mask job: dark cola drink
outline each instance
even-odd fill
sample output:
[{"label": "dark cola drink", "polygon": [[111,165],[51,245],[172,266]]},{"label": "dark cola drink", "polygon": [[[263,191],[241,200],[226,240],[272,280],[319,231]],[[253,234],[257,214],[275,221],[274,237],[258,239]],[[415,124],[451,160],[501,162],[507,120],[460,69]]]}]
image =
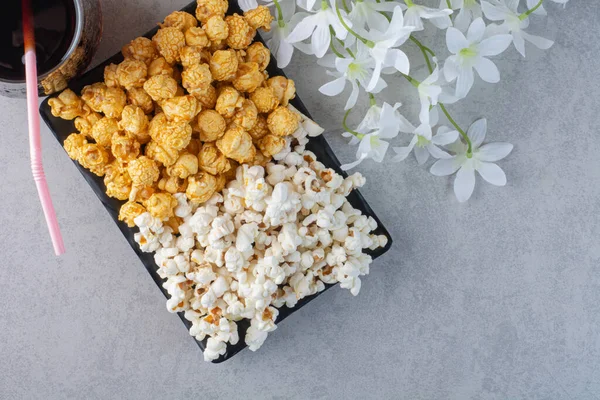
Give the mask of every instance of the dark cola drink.
[{"label": "dark cola drink", "polygon": [[[31,0],[32,9],[34,14],[34,24],[36,47],[38,75],[42,75],[51,71],[62,62],[73,41],[76,30],[76,14],[75,3],[71,0]],[[22,9],[20,0],[3,0],[0,27],[0,80],[11,81],[23,81],[25,76],[25,68],[23,62],[24,49],[22,27]]]}]

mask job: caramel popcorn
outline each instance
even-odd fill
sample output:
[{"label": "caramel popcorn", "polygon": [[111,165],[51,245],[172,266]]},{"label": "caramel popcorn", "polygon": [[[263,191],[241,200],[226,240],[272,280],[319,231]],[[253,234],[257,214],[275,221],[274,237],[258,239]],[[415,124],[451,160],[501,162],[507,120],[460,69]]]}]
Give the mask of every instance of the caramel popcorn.
[{"label": "caramel popcorn", "polygon": [[267,156],[261,151],[256,151],[256,155],[255,155],[254,159],[249,162],[250,165],[258,165],[263,167],[267,165],[267,163],[271,160],[271,156]]},{"label": "caramel popcorn", "polygon": [[236,161],[232,159],[229,159],[231,168],[229,170],[222,174],[226,180],[226,181],[230,181],[235,179],[236,177],[236,171],[240,164]]},{"label": "caramel popcorn", "polygon": [[170,14],[165,18],[163,23],[158,25],[162,28],[173,27],[179,29],[184,32],[190,28],[197,26],[198,22],[196,18],[192,15],[186,12],[180,11],[175,11]]},{"label": "caramel popcorn", "polygon": [[99,176],[103,176],[105,172],[106,167],[109,163],[110,157],[109,153],[105,149],[105,148],[97,144],[92,143],[88,143],[83,145],[81,149],[81,154],[78,160],[83,167],[88,169],[94,174]]},{"label": "caramel popcorn", "polygon": [[116,71],[119,85],[126,89],[130,89],[134,87],[142,87],[147,78],[147,65],[142,61],[131,59],[126,59],[119,64]]},{"label": "caramel popcorn", "polygon": [[245,60],[247,62],[254,62],[258,64],[260,70],[263,71],[266,69],[270,61],[270,51],[260,42],[255,42],[246,49]]},{"label": "caramel popcorn", "polygon": [[134,185],[141,186],[151,185],[158,180],[160,171],[157,163],[152,159],[145,156],[140,156],[140,157],[130,162],[127,167],[128,172]]},{"label": "caramel popcorn", "polygon": [[169,176],[168,174],[164,174],[161,178],[158,183],[158,188],[172,194],[181,193],[185,193],[188,183],[187,179],[182,179],[178,177],[174,176]]},{"label": "caramel popcorn", "polygon": [[222,41],[228,38],[229,32],[229,27],[226,21],[220,16],[215,15],[209,18],[203,27],[207,36],[211,42]]},{"label": "caramel popcorn", "polygon": [[254,127],[257,122],[258,115],[258,111],[256,107],[252,101],[246,98],[243,102],[242,107],[238,110],[236,112],[233,118],[233,123],[239,126],[248,131]]},{"label": "caramel popcorn", "polygon": [[256,30],[250,26],[245,18],[237,14],[226,16],[225,21],[227,22],[229,33],[227,37],[227,45],[234,49],[245,49],[251,44],[255,36]]},{"label": "caramel popcorn", "polygon": [[93,126],[91,130],[91,135],[94,140],[101,146],[110,146],[112,136],[119,131],[119,124],[116,119],[107,117],[103,117],[97,122]]},{"label": "caramel popcorn", "polygon": [[268,134],[263,137],[259,139],[255,142],[257,146],[264,155],[270,159],[274,155],[278,153],[282,150],[286,143],[285,138],[271,134]]},{"label": "caramel popcorn", "polygon": [[266,117],[260,114],[257,116],[257,120],[255,124],[248,132],[255,141],[261,138],[270,133],[268,126]]},{"label": "caramel popcorn", "polygon": [[226,118],[231,118],[235,113],[237,109],[242,107],[244,99],[236,89],[230,86],[224,86],[221,90],[217,98],[215,109],[216,111]]},{"label": "caramel popcorn", "polygon": [[148,132],[153,140],[167,147],[178,151],[186,147],[190,143],[192,132],[192,128],[187,122],[179,120],[169,121],[164,113],[162,113],[155,116],[150,123]]},{"label": "caramel popcorn", "polygon": [[149,64],[148,71],[148,76],[151,77],[158,75],[166,75],[173,78],[175,77],[175,71],[177,68],[167,62],[167,60],[163,57],[158,57]]},{"label": "caramel popcorn", "polygon": [[147,200],[145,205],[148,212],[154,217],[162,220],[170,218],[174,215],[174,209],[178,203],[176,199],[169,193],[155,193]]},{"label": "caramel popcorn", "polygon": [[183,33],[180,29],[173,27],[166,27],[158,30],[158,31],[152,39],[160,55],[164,57],[168,63],[172,64],[180,60],[180,49],[185,46],[185,37]]},{"label": "caramel popcorn", "polygon": [[219,193],[220,192],[224,189],[228,181],[228,180],[225,174],[218,174],[217,176],[216,174],[216,179],[215,192]]},{"label": "caramel popcorn", "polygon": [[175,96],[177,91],[177,81],[169,76],[160,74],[162,75],[156,75],[150,78],[144,83],[143,88],[154,101],[159,101],[163,99],[171,98]]},{"label": "caramel popcorn", "polygon": [[280,106],[270,113],[267,119],[268,126],[270,131],[275,135],[280,136],[286,136],[290,135],[295,132],[298,127],[299,123],[299,115],[291,111],[286,107],[282,107]]},{"label": "caramel popcorn", "polygon": [[88,143],[85,135],[76,133],[72,133],[64,140],[63,146],[68,155],[71,159],[79,161],[81,157],[81,152],[84,145]]},{"label": "caramel popcorn", "polygon": [[49,103],[51,110],[53,116],[68,120],[72,120],[78,117],[84,117],[91,111],[84,109],[85,105],[84,101],[80,98],[71,90],[68,89],[60,93],[58,97],[50,99]]},{"label": "caramel popcorn", "polygon": [[201,149],[198,158],[198,162],[199,168],[213,175],[216,175],[228,171],[230,167],[229,161],[225,155],[218,150],[217,146],[213,143],[205,143]]},{"label": "caramel popcorn", "polygon": [[181,179],[177,177],[171,177],[163,170],[160,178],[157,184],[158,193],[162,192],[166,192],[171,194],[182,193],[184,194],[188,184],[187,179]]},{"label": "caramel popcorn", "polygon": [[114,64],[109,64],[111,65],[106,66],[104,70],[104,80],[105,84],[109,87],[119,87],[120,85],[118,80],[117,71],[118,65]]},{"label": "caramel popcorn", "polygon": [[120,209],[119,218],[131,227],[136,217],[146,212],[172,225],[176,232],[183,219],[174,217],[174,209],[182,192],[193,203],[202,204],[234,178],[239,163],[266,166],[274,154],[280,153],[288,141],[283,137],[293,133],[299,124],[299,116],[285,107],[295,94],[294,82],[283,77],[269,78],[266,69],[270,61],[270,51],[261,43],[252,43],[257,28],[269,30],[272,18],[267,7],[262,6],[241,15],[225,16],[228,0],[199,0],[196,13],[203,26],[190,14],[176,11],[167,16],[152,40],[145,38],[134,39],[122,48],[124,62],[105,66],[103,83],[97,83],[84,87],[80,98],[69,89],[50,101],[53,114],[66,119],[75,119],[74,125],[80,133],[70,135],[63,144],[69,156],[104,179],[107,195],[120,200],[130,200]]},{"label": "caramel popcorn", "polygon": [[222,137],[225,132],[226,127],[226,123],[223,117],[217,112],[213,110],[203,110],[198,116],[193,126],[194,130],[199,133],[199,137],[202,142],[212,142]]},{"label": "caramel popcorn", "polygon": [[271,23],[274,19],[269,9],[265,5],[261,5],[257,7],[244,12],[244,17],[250,26],[255,30],[261,28],[265,31],[269,32],[271,28]]},{"label": "caramel popcorn", "polygon": [[86,86],[82,90],[81,95],[81,99],[94,111],[98,112],[102,112],[102,106],[105,101],[107,86],[105,83],[94,83],[94,84]]},{"label": "caramel popcorn", "polygon": [[236,78],[232,82],[234,87],[238,90],[242,92],[252,92],[258,88],[263,82],[265,78],[263,74],[259,69],[258,63],[253,62],[247,62],[239,65],[239,67],[236,74]]},{"label": "caramel popcorn", "polygon": [[211,41],[211,43],[208,49],[211,53],[214,53],[215,51],[227,49],[227,45],[226,40],[214,40],[216,41]]},{"label": "caramel popcorn", "polygon": [[111,197],[121,200],[128,200],[132,187],[132,181],[127,170],[116,161],[107,166],[105,171],[104,182],[106,189],[106,194]]},{"label": "caramel popcorn", "polygon": [[217,98],[217,94],[216,90],[214,86],[210,85],[205,92],[192,94],[197,98],[199,102],[204,108],[209,109],[213,109],[216,105]]},{"label": "caramel popcorn", "polygon": [[250,100],[252,100],[255,105],[260,113],[268,113],[272,111],[278,104],[278,99],[274,91],[271,87],[267,86],[265,87],[259,87],[249,95]]},{"label": "caramel popcorn", "polygon": [[155,115],[149,123],[148,130],[148,134],[153,140],[158,141],[162,134],[167,128],[168,121],[164,113],[160,113]]},{"label": "caramel popcorn", "polygon": [[295,84],[293,80],[286,78],[282,76],[276,76],[268,79],[267,84],[273,91],[278,100],[279,104],[283,106],[287,106],[290,100],[295,97]]},{"label": "caramel popcorn", "polygon": [[158,57],[158,52],[153,41],[145,37],[138,37],[122,48],[122,52],[123,56],[127,59],[133,59],[144,62],[146,65],[150,65],[151,62]]},{"label": "caramel popcorn", "polygon": [[141,108],[145,114],[150,114],[154,109],[154,104],[152,98],[146,92],[143,88],[133,88],[127,91],[127,102],[130,104]]},{"label": "caramel popcorn", "polygon": [[[189,144],[188,145],[184,150],[185,152],[193,154],[193,155],[197,155],[199,152],[202,144],[201,143],[199,139],[191,139]],[[194,136],[194,129],[193,131],[192,130]]]},{"label": "caramel popcorn", "polygon": [[186,191],[186,197],[191,201],[197,203],[203,203],[210,199],[216,191],[217,181],[216,177],[206,172],[199,172],[199,173],[188,178],[188,185]]},{"label": "caramel popcorn", "polygon": [[137,158],[140,152],[140,142],[137,141],[135,136],[132,134],[124,132],[117,132],[113,134],[111,141],[111,151],[115,158],[120,162],[125,164]]},{"label": "caramel popcorn", "polygon": [[228,0],[197,0],[196,17],[204,25],[211,16],[218,16],[223,17],[227,11],[228,7]]},{"label": "caramel popcorn", "polygon": [[151,141],[146,145],[145,152],[146,156],[149,157],[165,166],[169,166],[175,163],[178,157],[179,152],[178,150],[157,142],[155,141]]},{"label": "caramel popcorn", "polygon": [[148,185],[144,186],[140,186],[133,188],[132,186],[132,191],[130,192],[130,196],[129,200],[138,202],[145,203],[153,194],[158,192],[157,187],[153,185]]},{"label": "caramel popcorn", "polygon": [[182,73],[182,85],[190,94],[194,95],[198,93],[203,93],[207,91],[211,85],[212,81],[212,77],[209,66],[206,64],[197,64],[184,69]]},{"label": "caramel popcorn", "polygon": [[163,112],[168,120],[182,121],[189,122],[199,113],[201,106],[195,97],[190,95],[183,96],[178,96],[162,101],[161,106]]},{"label": "caramel popcorn", "polygon": [[221,139],[217,140],[216,145],[221,152],[226,156],[235,160],[240,163],[244,163],[252,160],[255,156],[256,150],[252,142],[252,137],[240,127],[234,127],[227,130]]},{"label": "caramel popcorn", "polygon": [[238,58],[236,52],[231,49],[227,50],[218,50],[213,53],[210,59],[210,70],[214,79],[220,81],[228,81],[235,78],[238,67]]},{"label": "caramel popcorn", "polygon": [[119,127],[123,130],[133,135],[138,142],[144,144],[151,140],[147,131],[148,125],[148,118],[140,107],[133,105],[127,105],[123,110],[119,124]]},{"label": "caramel popcorn", "polygon": [[135,227],[134,219],[147,211],[145,207],[139,203],[135,202],[128,201],[128,202],[122,205],[119,212],[118,219],[123,222],[127,224],[127,226],[131,228]]},{"label": "caramel popcorn", "polygon": [[188,68],[194,66],[192,65],[200,64],[202,59],[202,54],[199,48],[192,46],[184,46],[180,51],[180,55],[181,63],[184,68]]},{"label": "caramel popcorn", "polygon": [[201,48],[208,47],[210,44],[210,42],[207,35],[203,28],[195,26],[197,27],[192,27],[186,30],[184,34],[185,36],[186,44],[189,46],[195,46]]},{"label": "caramel popcorn", "polygon": [[108,117],[115,118],[119,118],[121,114],[126,103],[126,95],[124,91],[120,88],[116,87],[107,87],[104,100],[101,106],[101,111]]},{"label": "caramel popcorn", "polygon": [[[91,137],[92,127],[103,117],[99,113],[89,110],[89,114],[83,117],[79,117],[74,120],[74,125],[77,130],[84,135]],[[83,106],[87,108],[87,105]]]},{"label": "caramel popcorn", "polygon": [[197,156],[193,154],[187,153],[182,153],[174,164],[166,169],[168,175],[184,179],[191,175],[195,175],[198,171],[199,165],[199,161]]}]

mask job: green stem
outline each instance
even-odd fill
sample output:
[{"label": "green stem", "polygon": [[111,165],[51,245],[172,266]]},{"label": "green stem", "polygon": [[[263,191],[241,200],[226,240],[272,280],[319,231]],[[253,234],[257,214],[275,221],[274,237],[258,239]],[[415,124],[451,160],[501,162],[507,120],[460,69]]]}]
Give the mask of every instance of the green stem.
[{"label": "green stem", "polygon": [[401,75],[405,78],[414,86],[418,88],[421,82],[420,82],[412,77],[408,75],[401,73]]},{"label": "green stem", "polygon": [[[467,157],[470,158],[472,157],[472,143],[470,139],[463,129],[457,124],[450,114],[443,103],[438,103],[440,107],[450,123],[452,124],[461,135],[467,144],[468,147],[467,152]],[[410,35],[411,40],[420,48],[427,63],[430,74],[433,70],[427,54],[428,52],[435,57],[435,54],[429,49],[425,46],[420,43],[417,39]],[[414,86],[414,78],[404,75]]]},{"label": "green stem", "polygon": [[461,135],[467,144],[468,148],[467,151],[467,157],[471,159],[472,153],[472,144],[470,139],[466,133],[460,127],[454,120],[449,113],[446,108],[444,104],[440,103],[438,103],[443,112],[452,125],[454,126]]},{"label": "green stem", "polygon": [[526,19],[529,15],[536,11],[539,7],[541,7],[544,0],[539,0],[539,2],[531,9],[523,13],[519,16],[519,19],[522,20]]},{"label": "green stem", "polygon": [[[334,44],[334,40],[332,40],[331,39],[330,44],[331,49],[336,56],[340,58],[344,58],[344,56],[336,49]],[[331,38],[335,37],[335,35],[332,27],[331,26],[329,27]]]},{"label": "green stem", "polygon": [[343,7],[348,14],[350,11],[350,9],[349,9],[345,0],[342,0],[342,3]]},{"label": "green stem", "polygon": [[283,15],[282,10],[281,8],[278,0],[274,0],[274,3],[277,10],[277,18],[278,22],[281,21],[283,21]]},{"label": "green stem", "polygon": [[336,8],[336,13],[340,22],[348,32],[354,36],[366,45],[371,48],[373,48],[375,44],[371,41],[364,38],[354,31],[347,25],[342,16],[339,7],[338,8],[336,4],[335,10]]},{"label": "green stem", "polygon": [[[451,10],[453,10],[451,3],[451,0],[446,0],[447,7]],[[450,16],[451,21],[453,21],[453,19],[454,15],[452,13]]]},{"label": "green stem", "polygon": [[342,123],[343,128],[349,133],[353,135],[359,139],[361,139],[365,136],[349,128],[346,122],[350,112],[352,111],[352,109],[348,109],[350,110],[347,110],[344,116]]},{"label": "green stem", "polygon": [[429,59],[429,57],[426,52],[430,52],[434,57],[436,55],[435,54],[418,40],[412,36],[408,37],[418,46],[422,53],[426,62],[430,75],[433,71],[433,68]]},{"label": "green stem", "polygon": [[369,98],[370,102],[370,106],[375,106],[376,104],[376,100],[373,94],[372,93],[368,93]]}]

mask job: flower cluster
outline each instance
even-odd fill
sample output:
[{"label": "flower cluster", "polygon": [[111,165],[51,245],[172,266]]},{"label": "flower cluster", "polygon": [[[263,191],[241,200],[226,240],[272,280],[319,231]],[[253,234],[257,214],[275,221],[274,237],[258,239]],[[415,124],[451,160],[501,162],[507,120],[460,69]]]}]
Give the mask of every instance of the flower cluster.
[{"label": "flower cluster", "polygon": [[[457,171],[455,193],[460,202],[469,200],[474,187],[476,169],[487,182],[501,186],[506,185],[506,177],[499,167],[491,163],[507,156],[513,148],[510,144],[496,143],[481,146],[487,127],[485,118],[475,121],[469,129],[463,129],[452,117],[446,106],[462,100],[469,94],[477,77],[486,83],[499,83],[500,73],[493,60],[512,45],[522,56],[526,54],[526,42],[541,49],[548,49],[554,42],[529,32],[530,19],[546,16],[542,0],[441,0],[438,7],[428,7],[409,0],[320,0],[274,0],[266,4],[274,16],[266,41],[281,68],[289,63],[295,49],[314,56],[332,79],[318,90],[326,96],[337,96],[349,88],[343,123],[345,136],[352,137],[350,144],[358,144],[356,161],[343,166],[344,170],[352,168],[368,158],[382,163],[392,140],[401,134],[408,136],[406,145],[391,147],[396,154],[391,161],[402,161],[413,151],[419,164],[424,164],[431,157],[438,160],[429,170],[435,175],[450,175]],[[402,76],[414,86],[421,105],[417,124],[410,123],[399,111],[400,103],[379,105],[376,98],[387,86],[386,80],[393,74]],[[419,32],[430,27],[445,32],[447,56],[443,59],[418,39]],[[346,122],[362,91],[370,97],[371,107],[357,129],[351,129]],[[404,51],[407,46],[417,46],[429,71],[429,76],[419,79],[412,75],[411,62]],[[240,5],[245,11],[258,7],[258,0],[241,0]],[[442,112],[452,128],[439,124]],[[564,5],[569,0],[545,0]]]}]

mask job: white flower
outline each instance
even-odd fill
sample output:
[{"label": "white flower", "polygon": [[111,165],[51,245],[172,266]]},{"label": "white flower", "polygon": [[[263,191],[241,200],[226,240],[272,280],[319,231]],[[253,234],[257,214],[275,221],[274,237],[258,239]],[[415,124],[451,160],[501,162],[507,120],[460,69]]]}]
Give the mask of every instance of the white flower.
[{"label": "white flower", "polygon": [[[342,58],[329,55],[320,60],[318,64],[329,67],[334,67],[335,71],[327,71],[327,74],[336,78],[336,79],[320,87],[319,90],[322,94],[329,96],[337,96],[345,89],[347,81],[351,83],[352,89],[350,96],[347,101],[344,109],[347,110],[352,108],[356,104],[359,93],[359,87],[366,87],[372,75],[375,63],[369,54],[368,49],[362,43],[358,43],[355,56]],[[377,82],[375,86],[370,92],[374,93],[378,93],[387,86],[386,82],[380,78]]]},{"label": "white flower", "polygon": [[445,29],[452,25],[449,16],[454,12],[441,4],[439,9],[422,6],[414,4],[412,0],[404,0],[406,6],[402,5],[400,6],[406,9],[406,11],[404,16],[406,25],[415,27],[415,31],[420,31],[424,29],[422,19],[428,19],[435,26],[440,29]]},{"label": "white flower", "polygon": [[495,64],[486,57],[501,54],[512,41],[512,36],[507,34],[496,35],[483,39],[485,31],[485,24],[482,19],[478,17],[470,26],[466,37],[458,29],[451,27],[446,31],[446,40],[449,51],[454,55],[447,58],[444,67],[445,78],[450,82],[457,80],[455,95],[460,98],[464,98],[473,86],[474,80],[473,67],[483,80],[490,83],[497,83],[500,79],[499,71]]},{"label": "white flower", "polygon": [[358,29],[364,29],[366,25],[370,29],[380,29],[389,23],[383,12],[392,12],[397,4],[395,2],[391,2],[371,0],[364,0],[362,1],[352,2],[352,9],[349,14],[349,18],[352,22],[354,27]]},{"label": "white flower", "polygon": [[[389,103],[384,103],[382,107],[374,105],[370,108],[362,121],[357,128],[358,137],[354,136],[350,142],[350,145],[360,143],[356,154],[357,160],[354,162],[340,166],[342,170],[347,170],[355,167],[367,158],[371,158],[378,162],[382,161],[389,146],[389,143],[380,139],[390,139],[398,135],[400,118],[397,110],[401,104],[397,103],[392,107]],[[349,137],[351,133],[345,133],[344,136]]]},{"label": "white flower", "polygon": [[[460,9],[454,20],[454,27],[464,32],[467,30],[473,20],[477,19],[482,17],[482,12],[480,4],[477,0],[451,0],[451,5],[453,10]],[[440,0],[440,8],[447,7],[447,0]]]},{"label": "white flower", "polygon": [[[311,38],[311,52],[318,58],[323,57],[329,48],[331,40],[331,35],[329,29],[330,25],[333,29],[336,37],[342,40],[346,38],[348,32],[341,23],[337,16],[336,11],[327,5],[327,2],[323,1],[321,9],[314,13],[301,13],[295,14],[302,18],[297,24],[287,38],[287,43],[297,43],[309,38]],[[347,26],[353,25],[341,12]]]},{"label": "white flower", "polygon": [[433,61],[436,63],[435,68],[429,77],[428,77],[419,84],[417,88],[421,105],[421,110],[419,116],[420,122],[424,124],[430,124],[429,118],[432,107],[437,106],[439,102],[451,104],[457,101],[457,98],[445,91],[448,87],[443,86],[446,82],[443,77],[439,72],[439,67],[437,64],[437,60],[434,56]]},{"label": "white flower", "polygon": [[465,202],[471,197],[475,184],[475,170],[479,173],[483,179],[492,184],[498,186],[504,186],[506,183],[506,176],[502,169],[494,163],[506,157],[513,150],[513,145],[509,143],[491,143],[481,146],[486,134],[487,128],[487,124],[486,119],[481,119],[474,122],[470,127],[467,134],[472,143],[472,154],[469,158],[467,154],[467,145],[459,140],[452,148],[457,154],[451,158],[438,160],[432,167],[430,171],[433,175],[440,176],[448,176],[458,171],[454,183],[454,191],[459,202]]},{"label": "white flower", "polygon": [[395,48],[403,44],[409,38],[412,31],[414,31],[414,27],[410,26],[405,26],[403,14],[402,10],[400,6],[395,6],[392,18],[385,32],[374,29],[372,29],[364,35],[369,41],[369,52],[375,61],[375,68],[367,87],[367,91],[373,91],[379,82],[381,72],[384,67],[392,67],[404,74],[408,74],[410,70],[410,63],[408,58],[404,52]]},{"label": "white flower", "polygon": [[405,160],[410,153],[414,149],[415,158],[420,166],[428,160],[430,155],[437,159],[445,159],[453,157],[437,146],[446,146],[456,141],[459,133],[455,130],[451,130],[447,127],[443,126],[439,128],[436,135],[432,137],[432,126],[436,125],[438,119],[436,111],[431,118],[431,126],[427,123],[423,123],[416,128],[405,119],[401,132],[411,133],[415,134],[407,147],[394,147],[393,149],[396,153],[392,160],[396,162]]},{"label": "white flower", "polygon": [[525,39],[541,49],[548,49],[553,45],[553,41],[542,37],[530,34],[524,31],[529,25],[529,18],[521,19],[518,10],[519,0],[508,0],[505,2],[497,0],[490,0],[490,2],[486,1],[482,1],[482,7],[485,17],[493,21],[502,21],[503,23],[499,28],[504,30],[512,35],[513,43],[515,47],[524,58],[525,56]]}]

